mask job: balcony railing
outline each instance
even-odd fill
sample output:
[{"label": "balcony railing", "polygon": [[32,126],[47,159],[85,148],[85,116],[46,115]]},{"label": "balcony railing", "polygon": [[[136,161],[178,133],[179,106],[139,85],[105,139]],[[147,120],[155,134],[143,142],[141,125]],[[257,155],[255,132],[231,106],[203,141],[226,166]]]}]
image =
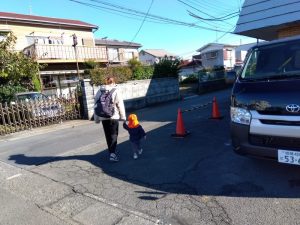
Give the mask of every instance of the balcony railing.
[{"label": "balcony railing", "polygon": [[[23,51],[26,55],[35,59],[38,61],[66,60],[67,61],[76,61],[76,57],[79,62],[81,61],[92,60],[98,61],[108,62],[108,58],[112,58],[107,54],[107,49],[104,47],[93,47],[77,46],[76,49],[72,46],[56,45],[33,44],[25,48]],[[119,58],[114,57],[113,62],[119,62]],[[77,58],[76,55],[76,50],[77,52]]]}]

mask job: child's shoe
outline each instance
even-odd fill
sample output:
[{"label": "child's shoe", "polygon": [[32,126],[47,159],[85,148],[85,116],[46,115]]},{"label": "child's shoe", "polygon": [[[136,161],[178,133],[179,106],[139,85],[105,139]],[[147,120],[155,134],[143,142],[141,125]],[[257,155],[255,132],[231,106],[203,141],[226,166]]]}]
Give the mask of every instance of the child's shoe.
[{"label": "child's shoe", "polygon": [[139,155],[141,155],[143,151],[143,149],[140,149],[138,152]]},{"label": "child's shoe", "polygon": [[138,157],[137,153],[134,153],[133,155],[133,159],[135,159],[135,161]]}]

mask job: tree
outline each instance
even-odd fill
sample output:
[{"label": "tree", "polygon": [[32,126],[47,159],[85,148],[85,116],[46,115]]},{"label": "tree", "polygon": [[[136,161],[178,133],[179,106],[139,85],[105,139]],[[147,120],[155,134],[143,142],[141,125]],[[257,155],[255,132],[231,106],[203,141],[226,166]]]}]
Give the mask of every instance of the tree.
[{"label": "tree", "polygon": [[0,42],[0,85],[21,86],[29,90],[33,90],[40,91],[41,89],[41,84],[39,78],[39,64],[32,59],[24,55],[23,52],[17,52],[13,50],[16,42],[16,38],[13,33],[9,33],[4,40]]},{"label": "tree", "polygon": [[153,78],[172,77],[178,78],[179,72],[179,68],[180,60],[175,58],[176,59],[170,59],[166,57],[162,59],[161,59],[159,63],[155,64],[153,76]]},{"label": "tree", "polygon": [[153,70],[154,70],[153,66],[144,66],[137,58],[133,58],[128,61],[128,65],[132,72],[132,76],[131,79],[136,80],[147,79],[152,78],[153,74]]}]

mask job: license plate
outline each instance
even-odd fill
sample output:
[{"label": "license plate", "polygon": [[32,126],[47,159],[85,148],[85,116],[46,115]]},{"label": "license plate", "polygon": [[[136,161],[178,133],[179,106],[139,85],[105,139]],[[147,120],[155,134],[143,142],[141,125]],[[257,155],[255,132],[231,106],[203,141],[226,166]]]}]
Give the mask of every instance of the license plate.
[{"label": "license plate", "polygon": [[295,151],[283,150],[278,150],[278,162],[283,163],[298,165],[300,165],[300,152]]}]

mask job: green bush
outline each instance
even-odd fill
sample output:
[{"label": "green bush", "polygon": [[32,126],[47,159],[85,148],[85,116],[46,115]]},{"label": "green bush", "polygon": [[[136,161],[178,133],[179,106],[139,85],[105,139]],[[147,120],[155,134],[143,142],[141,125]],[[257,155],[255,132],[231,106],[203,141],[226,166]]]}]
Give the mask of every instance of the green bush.
[{"label": "green bush", "polygon": [[180,62],[177,58],[172,60],[167,58],[162,59],[159,63],[154,66],[144,66],[141,62],[134,58],[128,61],[128,66],[111,66],[107,68],[100,67],[100,65],[93,62],[86,62],[87,69],[85,71],[85,75],[91,78],[92,83],[96,85],[100,85],[105,84],[106,77],[113,76],[116,78],[116,83],[121,83],[125,82],[129,80],[140,80],[145,79],[158,78],[171,77],[178,78],[179,71],[178,66]]},{"label": "green bush", "polygon": [[148,79],[152,78],[153,74],[154,68],[153,66],[143,66],[136,68],[132,75],[132,80],[137,80]]},{"label": "green bush", "polygon": [[225,74],[225,70],[224,66],[215,66],[212,68],[204,68],[198,72],[200,82],[201,81],[208,81],[220,79],[224,79]]},{"label": "green bush", "polygon": [[154,68],[153,77],[154,78],[158,78],[173,77],[178,79],[179,73],[179,68],[180,60],[178,59],[170,59],[166,57],[162,59],[161,59],[159,63],[155,64]]},{"label": "green bush", "polygon": [[129,67],[121,66],[123,67],[116,67],[100,68],[96,68],[89,71],[91,80],[93,84],[97,85],[101,85],[105,84],[105,82],[106,78],[110,76],[114,76],[117,83],[122,83],[128,80],[132,77],[132,72]]},{"label": "green bush", "polygon": [[9,85],[0,85],[0,101],[1,103],[8,102],[8,103],[12,101],[14,99],[14,95],[15,93],[28,91],[29,90],[21,86]]},{"label": "green bush", "polygon": [[198,82],[198,75],[192,74],[194,75],[191,75],[186,78],[179,83],[183,84],[196,83]]},{"label": "green bush", "polygon": [[154,69],[153,66],[143,66],[142,63],[135,58],[132,59],[128,61],[128,65],[132,72],[132,75],[131,80],[137,80],[148,79],[152,78]]}]

